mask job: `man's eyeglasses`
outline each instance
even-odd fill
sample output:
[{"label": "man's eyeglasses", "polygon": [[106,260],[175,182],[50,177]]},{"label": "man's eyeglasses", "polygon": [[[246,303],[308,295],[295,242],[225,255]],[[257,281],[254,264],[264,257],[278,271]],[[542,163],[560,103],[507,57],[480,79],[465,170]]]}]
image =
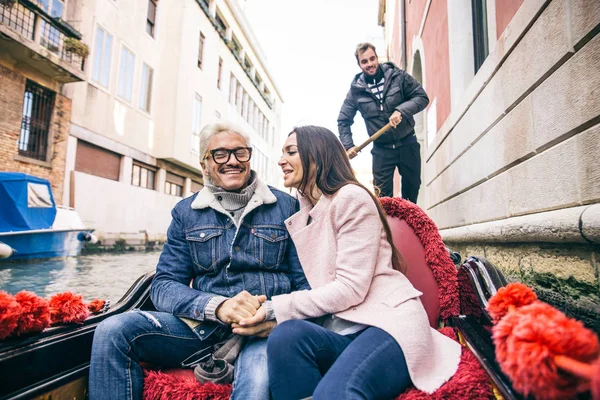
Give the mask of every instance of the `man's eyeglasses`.
[{"label": "man's eyeglasses", "polygon": [[227,149],[219,148],[208,151],[211,155],[214,162],[218,164],[225,164],[229,161],[232,153],[239,162],[247,162],[250,160],[252,153],[252,147],[239,147],[234,149]]}]

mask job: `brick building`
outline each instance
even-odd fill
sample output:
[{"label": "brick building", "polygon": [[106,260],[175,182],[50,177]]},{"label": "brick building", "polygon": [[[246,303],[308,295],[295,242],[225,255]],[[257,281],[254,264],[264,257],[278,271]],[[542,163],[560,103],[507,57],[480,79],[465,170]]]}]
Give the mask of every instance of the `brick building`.
[{"label": "brick building", "polygon": [[0,3],[0,171],[23,172],[47,179],[51,182],[57,204],[62,204],[66,149],[71,113],[71,100],[60,93],[63,84],[84,80],[82,57],[69,49],[68,45],[81,38],[80,34],[60,19],[65,12],[66,4],[63,0],[25,1],[13,4]]},{"label": "brick building", "polygon": [[534,286],[540,297],[578,315],[600,332],[600,281],[599,277],[600,207],[600,52],[600,1],[580,0],[380,0],[379,23],[384,26],[388,57],[403,67],[423,84],[432,102],[417,124],[417,131],[423,145],[422,206],[436,222],[446,243],[466,255],[485,255],[502,269],[509,279],[522,281]]}]

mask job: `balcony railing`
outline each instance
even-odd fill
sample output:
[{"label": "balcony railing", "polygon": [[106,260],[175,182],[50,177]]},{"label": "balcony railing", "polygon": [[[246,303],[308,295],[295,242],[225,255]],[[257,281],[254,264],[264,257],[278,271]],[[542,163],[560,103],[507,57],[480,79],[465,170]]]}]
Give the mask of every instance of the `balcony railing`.
[{"label": "balcony railing", "polygon": [[19,2],[9,6],[0,4],[0,24],[6,26],[13,31],[26,38],[42,46],[65,62],[74,67],[82,72],[84,64],[84,58],[72,51],[69,51],[65,45],[65,38],[81,39],[81,35],[73,28],[62,20],[50,16],[34,2],[26,0],[19,0]]}]

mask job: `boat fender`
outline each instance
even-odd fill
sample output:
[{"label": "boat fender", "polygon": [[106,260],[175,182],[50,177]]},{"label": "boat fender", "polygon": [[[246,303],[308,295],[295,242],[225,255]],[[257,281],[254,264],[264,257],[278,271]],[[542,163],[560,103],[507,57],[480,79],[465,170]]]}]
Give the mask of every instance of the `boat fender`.
[{"label": "boat fender", "polygon": [[14,249],[8,245],[4,243],[0,242],[0,259],[4,259],[9,257],[14,253]]},{"label": "boat fender", "polygon": [[84,241],[89,242],[93,244],[95,244],[98,242],[98,238],[93,234],[88,232],[84,233],[83,232],[78,235],[78,239],[81,241]]}]

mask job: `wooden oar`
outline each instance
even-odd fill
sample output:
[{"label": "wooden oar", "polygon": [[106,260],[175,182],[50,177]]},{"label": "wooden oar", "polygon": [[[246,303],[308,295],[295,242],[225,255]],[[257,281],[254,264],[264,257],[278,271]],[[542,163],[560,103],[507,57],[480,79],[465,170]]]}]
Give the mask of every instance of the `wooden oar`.
[{"label": "wooden oar", "polygon": [[[392,127],[390,123],[387,123],[387,124],[371,136],[368,139],[358,146],[355,147],[357,155],[362,149],[388,131]],[[349,158],[351,159],[355,157],[355,156],[351,157]]]}]

